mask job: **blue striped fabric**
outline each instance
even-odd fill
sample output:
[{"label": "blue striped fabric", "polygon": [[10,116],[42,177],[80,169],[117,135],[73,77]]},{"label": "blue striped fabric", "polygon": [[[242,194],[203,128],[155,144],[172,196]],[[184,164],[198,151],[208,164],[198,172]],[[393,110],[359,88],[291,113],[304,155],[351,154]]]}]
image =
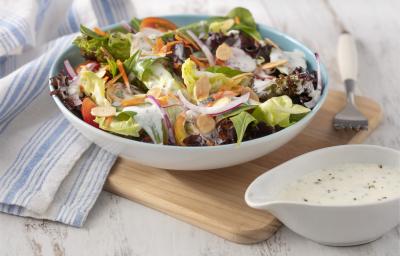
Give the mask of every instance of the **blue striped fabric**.
[{"label": "blue striped fabric", "polygon": [[40,46],[39,55],[34,58],[25,56],[25,51],[34,46],[35,40],[32,30],[38,32],[44,25],[47,16],[51,11],[53,0],[41,0],[37,2],[34,24],[27,17],[6,9],[0,9],[0,143],[4,143],[0,149],[0,211],[11,214],[57,221],[78,227],[82,226],[89,212],[101,191],[108,173],[115,161],[115,156],[92,144],[76,131],[69,123],[55,108],[47,92],[48,76],[51,65],[58,54],[70,44],[78,31],[81,18],[89,12],[96,18],[97,25],[101,26],[129,19],[126,0],[105,1],[91,0],[91,10],[81,10],[79,1],[72,1],[64,19],[57,26],[57,32],[61,37]]}]

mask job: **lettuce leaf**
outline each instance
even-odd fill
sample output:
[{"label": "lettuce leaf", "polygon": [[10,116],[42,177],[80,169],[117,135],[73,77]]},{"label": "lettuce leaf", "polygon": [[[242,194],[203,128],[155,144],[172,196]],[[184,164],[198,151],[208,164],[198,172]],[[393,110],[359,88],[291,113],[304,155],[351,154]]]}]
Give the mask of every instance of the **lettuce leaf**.
[{"label": "lettuce leaf", "polygon": [[227,112],[219,115],[216,117],[216,121],[218,122],[226,118],[227,118],[240,114],[240,113],[245,111],[246,112],[250,110],[256,109],[257,105],[249,105],[243,104],[233,110]]},{"label": "lettuce leaf", "polygon": [[182,87],[181,83],[178,80],[164,65],[166,59],[162,57],[146,57],[142,58],[140,57],[141,53],[140,51],[136,51],[132,56],[125,60],[124,65],[125,70],[129,73],[133,73],[138,80],[148,89],[155,87],[163,88],[167,92],[175,92],[181,89]]},{"label": "lettuce leaf", "polygon": [[252,115],[245,111],[243,111],[239,114],[229,118],[232,122],[236,132],[237,138],[237,143],[239,146],[242,141],[246,130],[249,124],[256,121],[256,117],[255,119]]},{"label": "lettuce leaf", "polygon": [[170,73],[161,63],[157,62],[150,63],[152,64],[146,63],[141,64],[143,65],[138,64],[139,72],[141,75],[139,78],[145,85],[148,89],[155,87],[159,87],[163,89],[166,93],[170,92],[174,93],[183,88],[182,87],[181,83],[177,80],[175,76]]},{"label": "lettuce leaf", "polygon": [[207,68],[206,71],[214,73],[221,73],[225,75],[230,78],[243,73],[242,71],[230,68],[231,67],[223,66],[211,66]]},{"label": "lettuce leaf", "polygon": [[248,9],[241,7],[237,7],[233,9],[227,14],[227,17],[232,18],[238,17],[240,21],[240,23],[249,27],[252,28],[256,29],[256,23],[251,13]]},{"label": "lettuce leaf", "polygon": [[87,70],[82,70],[80,73],[80,83],[83,87],[83,88],[85,95],[89,96],[98,106],[107,106],[111,105],[109,101],[106,99],[105,94],[105,81],[101,78],[95,73],[91,71]]},{"label": "lettuce leaf", "polygon": [[131,41],[130,42],[131,34],[130,33],[114,32],[109,33],[105,36],[101,36],[97,34],[93,31],[86,27],[81,24],[80,29],[82,35],[77,37],[74,41],[73,44],[77,46],[85,57],[91,59],[95,59],[99,62],[106,63],[108,59],[119,59],[123,61],[129,57]]},{"label": "lettuce leaf", "polygon": [[185,61],[182,65],[181,69],[182,77],[186,86],[188,94],[192,97],[193,97],[195,84],[198,78],[196,74],[196,70],[197,68],[195,62],[194,62],[189,58],[185,60]]},{"label": "lettuce leaf", "polygon": [[136,32],[140,31],[140,27],[141,21],[140,19],[134,17],[134,18],[131,19],[130,24],[135,31]]},{"label": "lettuce leaf", "polygon": [[238,18],[240,22],[239,24],[235,24],[231,29],[232,30],[239,30],[247,34],[257,40],[261,40],[261,36],[257,29],[257,26],[255,21],[251,13],[248,9],[241,7],[236,7],[228,13],[227,17],[229,18],[233,18],[237,17]]},{"label": "lettuce leaf", "polygon": [[135,122],[134,117],[136,113],[129,111],[131,112],[122,112],[117,115],[118,116],[113,117],[113,119],[107,126],[106,123],[106,118],[104,117],[96,117],[95,122],[98,123],[100,128],[104,130],[112,132],[118,134],[127,136],[140,137],[139,132],[141,129],[140,125]]},{"label": "lettuce leaf", "polygon": [[298,104],[293,104],[291,98],[285,95],[277,97],[271,98],[263,103],[257,106],[257,107],[252,114],[256,119],[258,121],[263,121],[272,126],[278,125],[281,127],[287,127],[297,121],[290,120],[291,115],[299,115],[309,113],[310,109]]},{"label": "lettuce leaf", "polygon": [[115,61],[115,60],[108,58],[107,57],[107,62],[109,69],[110,72],[113,78],[114,77],[117,75],[118,69],[117,65]]},{"label": "lettuce leaf", "polygon": [[106,41],[93,38],[91,39],[86,36],[78,36],[72,43],[80,49],[83,56],[89,59],[95,59],[99,62],[104,62],[106,61],[106,57],[102,49],[106,46]]},{"label": "lettuce leaf", "polygon": [[80,27],[80,31],[82,34],[95,39],[106,40],[107,38],[103,36],[98,35],[98,34],[81,24]]},{"label": "lettuce leaf", "polygon": [[115,59],[120,59],[122,62],[130,57],[130,50],[131,46],[130,33],[126,34],[119,32],[113,32],[112,34],[111,32],[108,41],[108,47],[107,49],[114,58]]},{"label": "lettuce leaf", "polygon": [[218,33],[224,33],[224,34],[229,31],[229,30],[234,24],[235,23],[233,19],[232,18],[228,18],[220,21],[215,21],[209,24],[209,32]]}]

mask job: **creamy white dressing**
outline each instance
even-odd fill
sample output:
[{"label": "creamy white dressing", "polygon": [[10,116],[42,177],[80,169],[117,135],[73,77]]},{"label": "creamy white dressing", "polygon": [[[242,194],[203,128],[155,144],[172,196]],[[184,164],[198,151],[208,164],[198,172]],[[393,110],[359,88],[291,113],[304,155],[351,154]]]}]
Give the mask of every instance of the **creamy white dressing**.
[{"label": "creamy white dressing", "polygon": [[163,144],[163,131],[162,122],[163,118],[162,114],[160,110],[157,105],[151,104],[147,104],[143,106],[133,106],[125,107],[122,111],[132,111],[136,113],[134,117],[136,123],[138,123],[142,129],[144,129],[151,138],[155,144]]},{"label": "creamy white dressing", "polygon": [[175,92],[180,89],[179,85],[169,71],[165,69],[163,65],[159,63],[156,63],[151,66],[151,77],[147,79],[146,78],[145,84],[148,89],[154,88],[157,87],[161,89],[163,93],[163,94],[167,94],[171,92]]},{"label": "creamy white dressing", "polygon": [[265,93],[265,90],[275,83],[275,77],[270,75],[264,70],[261,69],[256,72],[256,76],[253,82],[253,86],[252,84],[253,89],[257,94],[261,95]]},{"label": "creamy white dressing", "polygon": [[251,72],[255,70],[257,66],[256,64],[256,60],[254,59],[246,53],[241,49],[235,47],[231,47],[232,51],[232,54],[230,58],[226,61],[226,65],[234,69],[238,69],[244,72]]},{"label": "creamy white dressing", "polygon": [[141,31],[137,33],[132,35],[131,42],[131,46],[130,55],[133,55],[137,50],[141,50],[143,53],[150,54],[152,53],[152,44],[149,42],[154,42],[157,37],[163,34],[162,33],[162,32],[158,30],[150,28],[146,28],[141,30]]},{"label": "creamy white dressing", "polygon": [[376,202],[392,199],[400,196],[400,168],[396,168],[379,164],[351,163],[353,164],[344,164],[311,172],[303,176],[286,186],[281,192],[278,197],[279,200],[303,202],[304,203],[327,205],[354,204]]},{"label": "creamy white dressing", "polygon": [[274,84],[275,79],[267,78],[263,78],[265,79],[254,79],[253,86],[254,91],[259,94],[261,94],[272,85]]},{"label": "creamy white dressing", "polygon": [[291,72],[297,67],[301,67],[305,69],[307,68],[306,62],[305,60],[305,56],[303,52],[297,49],[291,52],[289,51],[283,51],[279,49],[275,48],[272,48],[270,56],[270,61],[272,62],[284,59],[284,60],[288,60],[288,64],[283,65],[276,68],[281,72],[285,74],[289,74]]},{"label": "creamy white dressing", "polygon": [[80,99],[81,92],[80,89],[79,79],[79,75],[72,80],[67,88],[67,91],[68,95],[72,98],[74,104],[77,106],[83,103],[82,102]]}]

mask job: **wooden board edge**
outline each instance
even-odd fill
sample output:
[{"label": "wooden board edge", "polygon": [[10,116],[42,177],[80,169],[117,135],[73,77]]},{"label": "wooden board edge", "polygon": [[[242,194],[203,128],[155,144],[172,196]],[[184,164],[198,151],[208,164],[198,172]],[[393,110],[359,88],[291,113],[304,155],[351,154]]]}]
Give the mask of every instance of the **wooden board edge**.
[{"label": "wooden board edge", "polygon": [[[104,190],[140,204],[163,213],[167,215],[211,233],[229,241],[240,244],[254,244],[266,240],[278,231],[282,224],[276,217],[272,218],[270,222],[266,223],[261,227],[255,230],[250,230],[236,229],[232,227],[226,226],[211,225],[212,221],[204,221],[204,216],[197,213],[197,212],[165,200],[161,200],[163,206],[157,205],[157,207],[148,202],[152,200],[143,200],[142,198],[148,198],[154,196],[150,194],[141,192],[129,194],[123,194],[118,191],[118,184],[109,179],[108,179],[104,186]],[[181,208],[180,214],[176,213],[179,211],[172,212],[168,210],[172,208],[177,209]],[[192,216],[198,216],[195,218]]]}]

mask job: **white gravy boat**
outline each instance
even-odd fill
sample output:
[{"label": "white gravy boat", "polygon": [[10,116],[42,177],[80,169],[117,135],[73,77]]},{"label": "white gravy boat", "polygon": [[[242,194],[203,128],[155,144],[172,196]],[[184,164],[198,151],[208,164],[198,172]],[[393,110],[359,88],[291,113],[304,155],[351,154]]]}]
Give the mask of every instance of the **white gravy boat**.
[{"label": "white gravy boat", "polygon": [[268,211],[274,215],[289,228],[298,234],[322,244],[336,246],[347,246],[363,244],[377,239],[400,223],[400,196],[396,198],[378,202],[343,205],[320,205],[288,201],[281,201],[276,198],[287,184],[308,173],[319,169],[331,167],[335,165],[349,163],[368,163],[381,164],[396,167],[400,167],[400,152],[389,148],[370,145],[344,145],[321,149],[302,155],[276,167],[260,176],[250,184],[245,194],[246,203],[251,207]]}]

